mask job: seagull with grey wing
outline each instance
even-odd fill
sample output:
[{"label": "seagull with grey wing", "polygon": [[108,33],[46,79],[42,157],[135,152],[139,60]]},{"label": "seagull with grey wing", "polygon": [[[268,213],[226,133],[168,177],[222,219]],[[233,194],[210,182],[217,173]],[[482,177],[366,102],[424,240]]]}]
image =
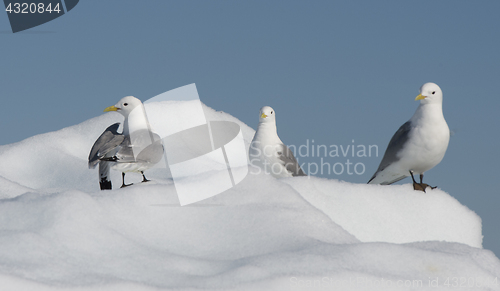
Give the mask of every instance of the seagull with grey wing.
[{"label": "seagull with grey wing", "polygon": [[133,184],[125,184],[125,172],[137,172],[142,174],[143,182],[148,182],[143,172],[152,167],[160,161],[163,156],[164,149],[159,136],[152,132],[142,103],[140,100],[132,96],[122,98],[116,105],[105,108],[104,112],[115,111],[121,114],[125,117],[122,133],[117,133],[120,123],[116,123],[108,127],[99,137],[95,142],[89,155],[89,168],[95,168],[99,163],[99,181],[101,190],[112,189],[110,177],[110,170],[111,168],[122,172],[122,188]]},{"label": "seagull with grey wing", "polygon": [[268,106],[265,106],[260,109],[259,125],[250,146],[249,153],[250,164],[253,166],[266,172],[277,178],[297,176],[306,176],[306,175],[299,165],[291,150],[284,144],[278,136],[274,109]]},{"label": "seagull with grey wing", "polygon": [[[426,83],[420,89],[420,93],[414,100],[420,100],[420,104],[416,111],[410,120],[401,126],[391,139],[381,162],[377,170],[373,176],[368,182],[370,184],[381,184],[386,185],[394,183],[409,176],[412,177],[414,189],[424,191],[429,185],[423,183],[423,176],[425,172],[431,169],[441,162],[447,149],[450,137],[450,131],[443,114],[442,107],[443,97],[442,92],[439,86],[433,83]],[[414,175],[420,175],[420,183],[415,182]]]}]

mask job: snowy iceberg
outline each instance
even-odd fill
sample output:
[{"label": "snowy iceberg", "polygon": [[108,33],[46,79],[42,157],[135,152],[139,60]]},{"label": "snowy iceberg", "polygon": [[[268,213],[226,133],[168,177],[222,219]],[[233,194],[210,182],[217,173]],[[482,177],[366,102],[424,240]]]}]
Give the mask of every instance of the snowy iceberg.
[{"label": "snowy iceberg", "polygon": [[[147,176],[154,181],[111,191],[99,191],[97,172],[87,169],[87,156],[94,141],[108,125],[122,121],[120,114],[108,113],[74,126],[32,137],[17,143],[0,147],[0,284],[6,290],[333,290],[434,290],[438,289],[499,290],[500,262],[491,251],[482,249],[481,218],[444,191],[436,189],[424,193],[412,190],[411,185],[385,186],[357,184],[314,177],[275,179],[264,174],[249,174],[243,181],[224,193],[187,206],[180,206],[172,180],[164,177],[159,169],[150,169]],[[189,103],[172,102],[161,108],[146,103],[149,119],[168,128],[178,114],[189,114]],[[207,120],[221,120],[238,123],[247,147],[255,131],[229,114],[216,111],[203,105]],[[120,173],[112,172],[113,185],[120,185]],[[140,175],[129,174],[131,179],[141,180]]]}]

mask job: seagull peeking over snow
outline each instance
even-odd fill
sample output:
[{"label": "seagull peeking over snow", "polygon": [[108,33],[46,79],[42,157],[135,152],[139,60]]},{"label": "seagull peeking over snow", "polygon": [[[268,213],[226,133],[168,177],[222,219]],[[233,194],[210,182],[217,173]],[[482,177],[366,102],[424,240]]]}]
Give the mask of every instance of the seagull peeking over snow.
[{"label": "seagull peeking over snow", "polygon": [[260,109],[259,125],[250,146],[249,155],[250,164],[253,166],[261,169],[277,178],[297,176],[307,176],[300,167],[292,152],[280,139],[277,134],[276,122],[274,109],[268,106],[265,106]]},{"label": "seagull peeking over snow", "polygon": [[[428,185],[422,182],[424,173],[440,163],[444,156],[447,149],[450,137],[450,132],[443,115],[442,106],[443,97],[442,92],[439,86],[433,83],[426,83],[420,89],[420,93],[414,100],[420,100],[420,104],[416,111],[410,120],[401,126],[391,139],[381,162],[377,170],[368,183],[386,185],[391,184],[411,175],[413,182],[414,189],[424,191]],[[415,182],[414,174],[420,174],[420,183]]]},{"label": "seagull peeking over snow", "polygon": [[109,176],[109,167],[122,172],[122,187],[128,186],[133,184],[125,184],[124,178],[126,172],[138,172],[142,174],[144,182],[148,181],[144,175],[144,171],[150,168],[160,161],[163,155],[163,147],[160,137],[151,131],[142,102],[138,99],[132,96],[128,96],[121,99],[118,103],[113,106],[107,107],[103,112],[115,111],[121,114],[125,117],[122,134],[117,132],[120,123],[115,123],[107,128],[96,141],[93,146],[89,155],[89,168],[95,168],[99,163],[100,190],[113,189]]}]

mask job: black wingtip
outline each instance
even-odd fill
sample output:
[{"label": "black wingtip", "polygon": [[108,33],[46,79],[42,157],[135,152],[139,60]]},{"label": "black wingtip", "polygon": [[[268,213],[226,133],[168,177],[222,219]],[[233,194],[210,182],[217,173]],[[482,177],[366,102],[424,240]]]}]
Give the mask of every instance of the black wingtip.
[{"label": "black wingtip", "polygon": [[112,185],[111,181],[107,180],[103,178],[99,183],[100,185],[100,189],[103,190],[112,190]]},{"label": "black wingtip", "polygon": [[107,129],[108,131],[108,129],[113,130],[113,129],[116,130],[118,129],[120,124],[122,123],[118,122],[116,123],[115,123],[109,126]]}]

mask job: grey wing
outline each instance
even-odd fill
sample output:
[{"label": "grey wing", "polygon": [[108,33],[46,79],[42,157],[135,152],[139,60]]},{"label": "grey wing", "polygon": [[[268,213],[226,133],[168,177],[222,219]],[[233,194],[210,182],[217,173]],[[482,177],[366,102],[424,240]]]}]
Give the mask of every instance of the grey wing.
[{"label": "grey wing", "polygon": [[307,176],[301,168],[298,162],[294,156],[292,151],[285,145],[283,143],[282,148],[282,152],[279,152],[279,159],[284,162],[284,165],[287,170],[293,175],[291,176]]},{"label": "grey wing", "polygon": [[[134,136],[134,140],[131,141],[132,136],[126,136],[120,146],[120,148],[116,154],[118,160],[115,162],[122,163],[133,163],[137,162],[142,163],[150,163],[155,164],[159,162],[163,156],[164,148],[160,136],[147,130],[143,132],[135,133]],[[137,139],[142,139],[138,145],[137,143]]]},{"label": "grey wing", "polygon": [[[399,160],[398,153],[401,150],[408,140],[409,134],[413,127],[412,126],[411,121],[407,121],[409,122],[404,123],[393,136],[390,141],[384,155],[382,160],[377,170],[373,176],[368,182],[369,183],[376,177],[378,173],[382,171],[390,165],[395,162]],[[406,177],[407,176],[401,176],[391,181],[383,184],[391,184],[396,182]]]},{"label": "grey wing", "polygon": [[99,137],[94,144],[90,152],[88,160],[89,160],[89,168],[94,168],[98,164],[100,159],[110,152],[117,149],[120,146],[124,139],[123,135],[117,132],[118,126],[119,128],[120,123],[115,123],[107,128]]},{"label": "grey wing", "polygon": [[130,136],[124,136],[124,138],[118,150],[115,155],[117,158],[116,162],[121,163],[131,163],[136,162],[136,161],[132,147],[132,143],[130,139]]}]

